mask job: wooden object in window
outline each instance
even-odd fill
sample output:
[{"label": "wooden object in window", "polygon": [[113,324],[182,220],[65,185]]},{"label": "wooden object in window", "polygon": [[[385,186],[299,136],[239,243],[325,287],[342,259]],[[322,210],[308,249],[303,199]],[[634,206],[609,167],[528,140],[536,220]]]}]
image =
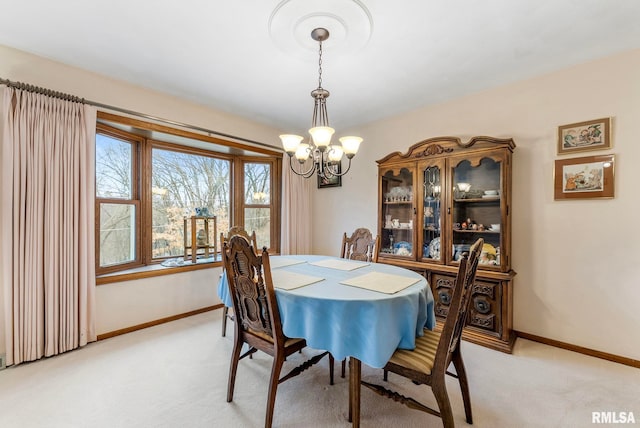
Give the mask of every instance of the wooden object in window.
[{"label": "wooden object in window", "polygon": [[184,261],[191,260],[194,265],[197,261],[198,255],[208,258],[217,255],[217,231],[216,216],[192,216],[190,217],[184,217]]},{"label": "wooden object in window", "polygon": [[439,137],[422,141],[410,147],[406,153],[394,152],[379,161],[379,191],[378,235],[381,239],[378,261],[424,272],[434,294],[436,315],[441,325],[448,312],[460,258],[479,237],[485,241],[474,283],[470,310],[463,336],[466,340],[508,353],[512,352],[515,336],[512,328],[513,308],[513,279],[516,275],[511,266],[511,162],[515,144],[512,139],[500,139],[488,137],[475,137],[466,143],[455,137]]}]

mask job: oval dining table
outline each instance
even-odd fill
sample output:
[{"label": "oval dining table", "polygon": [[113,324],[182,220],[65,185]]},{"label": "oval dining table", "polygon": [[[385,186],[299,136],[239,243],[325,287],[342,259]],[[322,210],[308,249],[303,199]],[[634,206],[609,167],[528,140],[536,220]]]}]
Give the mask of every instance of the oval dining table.
[{"label": "oval dining table", "polygon": [[[416,272],[395,266],[379,263],[358,262],[329,256],[313,255],[288,255],[284,256],[270,256],[273,280],[284,333],[287,337],[305,338],[309,347],[329,351],[339,362],[349,356],[349,419],[354,427],[358,427],[360,420],[360,387],[362,362],[373,368],[383,368],[396,349],[414,349],[416,336],[422,336],[424,327],[433,331],[436,324],[433,296],[425,278]],[[387,284],[380,284],[382,292],[343,283],[352,281],[356,283],[369,278],[377,280],[386,280]],[[232,307],[226,275],[222,275],[218,288],[218,294],[225,306]],[[292,280],[303,280],[307,277],[309,283],[290,290]]]}]

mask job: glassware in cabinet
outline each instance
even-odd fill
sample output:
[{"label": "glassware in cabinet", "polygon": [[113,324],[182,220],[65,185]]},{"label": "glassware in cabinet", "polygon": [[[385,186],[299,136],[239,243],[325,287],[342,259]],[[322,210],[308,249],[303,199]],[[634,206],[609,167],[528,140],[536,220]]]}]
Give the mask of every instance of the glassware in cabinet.
[{"label": "glassware in cabinet", "polygon": [[422,175],[423,198],[422,199],[421,214],[422,224],[420,240],[422,247],[421,258],[426,261],[439,262],[444,259],[444,255],[442,251],[442,247],[443,207],[442,200],[443,178],[443,167],[442,162],[420,163],[418,170]]},{"label": "glassware in cabinet", "polygon": [[399,168],[385,171],[381,177],[381,187],[382,209],[380,239],[380,255],[407,257],[414,257],[414,220],[415,206],[414,183],[414,172],[408,168]]},{"label": "glassware in cabinet", "polygon": [[484,268],[497,268],[501,266],[502,228],[503,218],[501,180],[503,175],[501,158],[482,157],[478,158],[451,159],[453,185],[451,190],[453,203],[452,219],[452,251],[451,258],[454,262],[460,259],[464,252],[468,252],[471,245],[481,236],[485,242],[479,263]]}]

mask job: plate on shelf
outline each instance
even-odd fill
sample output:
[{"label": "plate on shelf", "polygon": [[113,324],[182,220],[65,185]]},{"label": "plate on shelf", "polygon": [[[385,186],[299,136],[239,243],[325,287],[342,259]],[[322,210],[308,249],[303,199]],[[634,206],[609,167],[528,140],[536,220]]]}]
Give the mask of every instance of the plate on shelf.
[{"label": "plate on shelf", "polygon": [[429,256],[433,259],[440,259],[440,237],[437,237],[432,240],[431,241],[429,245]]},{"label": "plate on shelf", "polygon": [[498,265],[498,249],[491,244],[485,243],[482,248],[482,251],[480,255],[479,263],[482,264]]},{"label": "plate on shelf", "polygon": [[486,195],[482,195],[482,198],[485,199],[498,199],[501,197],[498,195],[488,195],[484,194]]},{"label": "plate on shelf", "polygon": [[497,252],[495,247],[492,245],[488,243],[484,243],[483,247],[482,248],[482,252],[484,252],[490,255],[491,255],[495,256]]},{"label": "plate on shelf", "polygon": [[394,244],[394,254],[397,255],[408,256],[412,254],[412,244],[408,242],[404,241],[400,241]]}]

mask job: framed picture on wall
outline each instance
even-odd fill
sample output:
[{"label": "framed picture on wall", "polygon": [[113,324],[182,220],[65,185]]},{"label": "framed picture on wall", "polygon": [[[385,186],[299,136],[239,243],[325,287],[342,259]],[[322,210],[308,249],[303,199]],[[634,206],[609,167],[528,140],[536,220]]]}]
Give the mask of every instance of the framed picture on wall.
[{"label": "framed picture on wall", "polygon": [[604,118],[560,126],[558,129],[558,154],[566,154],[576,152],[586,151],[607,149],[611,147],[610,125],[610,118]]},{"label": "framed picture on wall", "polygon": [[614,155],[602,155],[600,156],[591,156],[568,159],[560,159],[555,161],[554,178],[554,200],[577,199],[608,198],[614,198]]},{"label": "framed picture on wall", "polygon": [[[342,187],[341,186],[341,176],[332,176],[329,178],[318,175],[317,178],[317,188]],[[337,173],[340,174],[341,172],[341,163],[337,163]]]}]

